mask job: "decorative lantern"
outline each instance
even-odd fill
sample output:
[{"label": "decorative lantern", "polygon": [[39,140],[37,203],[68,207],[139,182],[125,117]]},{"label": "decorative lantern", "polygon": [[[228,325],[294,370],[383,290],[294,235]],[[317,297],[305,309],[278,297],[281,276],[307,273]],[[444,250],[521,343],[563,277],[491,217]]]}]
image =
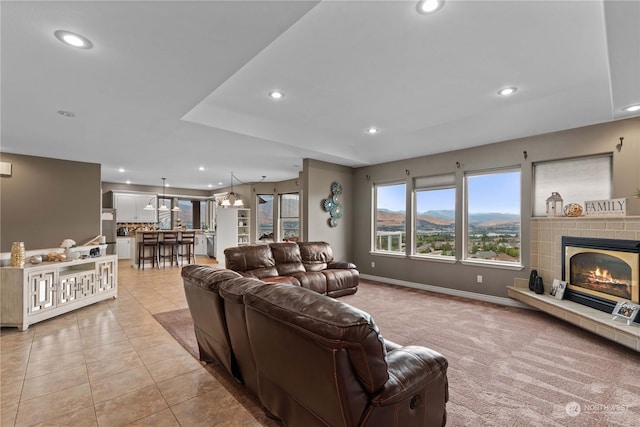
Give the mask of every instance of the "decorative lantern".
[{"label": "decorative lantern", "polygon": [[546,214],[550,217],[563,215],[563,200],[558,192],[552,192],[551,196],[546,199]]}]

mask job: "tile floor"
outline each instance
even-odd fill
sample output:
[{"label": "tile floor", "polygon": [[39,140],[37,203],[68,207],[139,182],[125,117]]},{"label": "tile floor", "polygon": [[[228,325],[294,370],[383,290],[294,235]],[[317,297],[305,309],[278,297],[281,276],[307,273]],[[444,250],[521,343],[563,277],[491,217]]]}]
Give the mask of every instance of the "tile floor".
[{"label": "tile floor", "polygon": [[[53,319],[32,325],[24,333],[12,328],[2,328],[0,336],[0,426],[214,426],[261,426],[245,408],[236,401],[216,379],[157,323],[152,314],[187,307],[179,267],[140,270],[132,268],[128,260],[119,262],[118,298],[105,301]],[[198,257],[198,263],[216,262],[204,257]]]}]

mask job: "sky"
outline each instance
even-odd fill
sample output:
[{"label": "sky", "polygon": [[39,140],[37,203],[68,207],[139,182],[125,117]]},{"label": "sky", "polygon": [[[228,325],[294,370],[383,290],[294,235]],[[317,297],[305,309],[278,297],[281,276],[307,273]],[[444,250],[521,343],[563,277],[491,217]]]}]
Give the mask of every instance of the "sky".
[{"label": "sky", "polygon": [[[468,176],[467,181],[469,197],[469,213],[479,213],[494,212],[520,214],[520,171],[507,172]],[[406,211],[406,185],[377,186],[378,207],[392,211]],[[417,212],[424,212],[431,210],[452,210],[454,205],[453,199],[454,191],[431,191],[427,197],[418,197]],[[426,200],[428,204],[422,202]]]}]

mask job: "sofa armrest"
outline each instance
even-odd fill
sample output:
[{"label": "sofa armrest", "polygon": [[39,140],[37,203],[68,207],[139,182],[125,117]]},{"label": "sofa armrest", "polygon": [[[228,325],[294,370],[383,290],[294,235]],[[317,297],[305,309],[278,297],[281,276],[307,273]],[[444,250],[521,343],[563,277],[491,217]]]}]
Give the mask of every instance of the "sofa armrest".
[{"label": "sofa armrest", "polygon": [[407,346],[397,349],[391,350],[387,355],[389,378],[378,395],[374,396],[372,402],[373,406],[388,406],[409,399],[421,390],[428,387],[432,383],[443,383],[445,388],[444,402],[448,401],[448,390],[446,374],[448,365],[447,359],[436,351],[420,346]]},{"label": "sofa armrest", "polygon": [[333,261],[329,263],[328,262],[327,268],[330,269],[356,269],[356,265],[350,262],[342,261]]}]

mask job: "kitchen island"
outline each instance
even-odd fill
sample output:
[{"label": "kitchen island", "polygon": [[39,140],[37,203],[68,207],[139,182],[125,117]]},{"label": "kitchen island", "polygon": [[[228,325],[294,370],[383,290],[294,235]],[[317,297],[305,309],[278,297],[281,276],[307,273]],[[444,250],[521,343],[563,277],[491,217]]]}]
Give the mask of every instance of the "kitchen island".
[{"label": "kitchen island", "polygon": [[[158,241],[162,242],[166,233],[178,232],[178,241],[182,240],[182,233],[187,232],[195,232],[194,255],[194,263],[198,256],[206,256],[206,240],[202,229],[185,229],[183,230],[135,230],[135,242],[132,249],[131,258],[132,266],[140,268],[138,256],[138,245],[142,240],[144,233],[158,233]],[[146,259],[144,268],[151,267],[151,262]],[[184,248],[180,248],[181,254]]]}]

